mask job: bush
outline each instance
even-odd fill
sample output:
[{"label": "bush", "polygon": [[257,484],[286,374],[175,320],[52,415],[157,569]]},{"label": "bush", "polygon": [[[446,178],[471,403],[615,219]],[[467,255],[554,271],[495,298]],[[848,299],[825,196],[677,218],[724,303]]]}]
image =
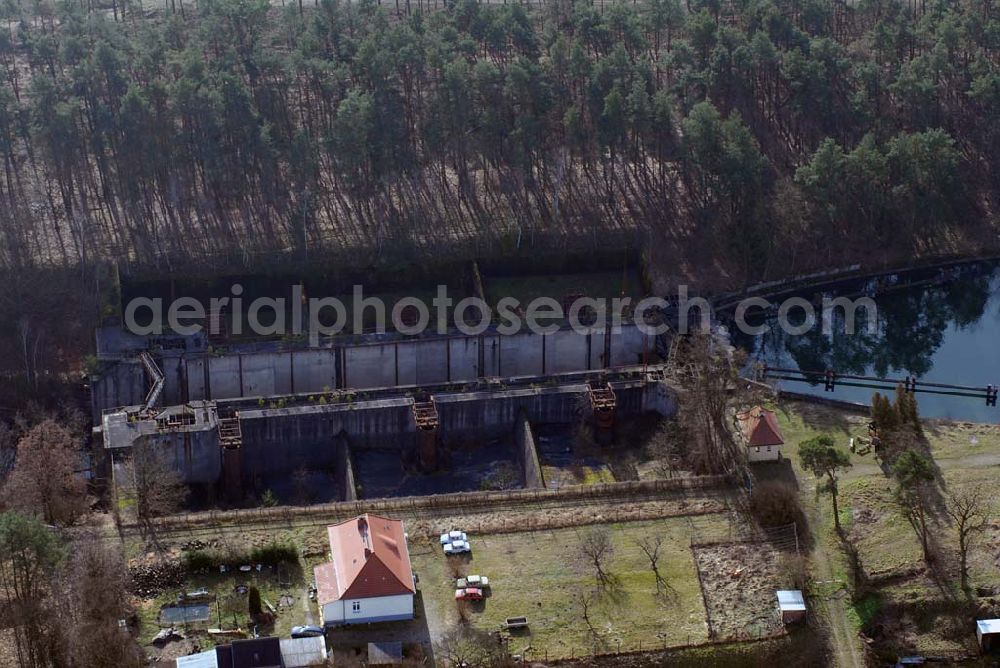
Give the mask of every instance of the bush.
[{"label": "bush", "polygon": [[263,493],[260,500],[260,507],[265,508],[272,508],[278,506],[278,500],[270,489],[266,489]]},{"label": "bush", "polygon": [[784,574],[786,586],[790,588],[805,591],[807,590],[810,579],[808,565],[806,558],[797,554],[784,554],[780,560],[780,571]]},{"label": "bush", "polygon": [[293,563],[297,561],[299,556],[297,548],[294,544],[273,542],[265,546],[253,548],[250,553],[248,561],[251,563],[258,563],[270,565],[276,565],[280,563]]},{"label": "bush", "polygon": [[750,497],[750,510],[757,521],[763,528],[781,527],[794,523],[798,525],[800,532],[804,532],[806,528],[804,513],[796,490],[790,484],[774,481],[770,481],[755,485]]},{"label": "bush", "polygon": [[224,553],[216,550],[209,551],[195,550],[186,553],[183,558],[184,566],[191,572],[217,569],[220,565],[237,566],[247,564],[277,565],[283,563],[297,563],[299,555],[298,550],[294,544],[280,543],[275,542],[262,547],[254,547],[248,552],[229,550]]},{"label": "bush", "polygon": [[217,559],[212,555],[202,550],[195,550],[185,554],[183,558],[185,568],[191,572],[195,572],[212,569],[217,566]]}]

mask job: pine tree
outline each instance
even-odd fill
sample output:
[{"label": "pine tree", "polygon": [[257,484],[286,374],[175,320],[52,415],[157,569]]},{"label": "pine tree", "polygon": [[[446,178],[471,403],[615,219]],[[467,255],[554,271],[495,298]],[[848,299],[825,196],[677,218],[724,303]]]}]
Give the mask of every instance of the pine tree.
[{"label": "pine tree", "polygon": [[262,613],[262,599],[259,589],[255,586],[251,586],[249,590],[248,599],[248,611],[251,618],[252,619],[258,616]]}]

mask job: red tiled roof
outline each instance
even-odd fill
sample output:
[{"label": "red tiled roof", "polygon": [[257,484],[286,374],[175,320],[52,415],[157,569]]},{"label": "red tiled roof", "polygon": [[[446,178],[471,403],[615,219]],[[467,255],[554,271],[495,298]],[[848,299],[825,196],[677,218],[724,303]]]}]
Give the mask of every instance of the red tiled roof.
[{"label": "red tiled roof", "polygon": [[354,599],[416,593],[412,576],[412,568],[401,521],[368,514],[327,528],[333,561],[316,567],[314,571],[320,605],[345,598]]},{"label": "red tiled roof", "polygon": [[753,447],[782,445],[784,441],[774,412],[758,406],[737,415],[741,426],[746,444]]},{"label": "red tiled roof", "polygon": [[336,573],[333,562],[326,562],[314,567],[314,577],[317,590],[317,599],[321,605],[333,601],[340,599],[340,591],[337,585]]}]

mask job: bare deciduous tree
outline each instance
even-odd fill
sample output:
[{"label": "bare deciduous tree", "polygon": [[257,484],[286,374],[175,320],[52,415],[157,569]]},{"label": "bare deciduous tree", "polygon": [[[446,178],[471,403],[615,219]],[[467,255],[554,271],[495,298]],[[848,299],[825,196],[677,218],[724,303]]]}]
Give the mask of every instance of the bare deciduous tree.
[{"label": "bare deciduous tree", "polygon": [[646,448],[647,456],[655,461],[654,470],[658,478],[671,479],[676,475],[677,463],[681,457],[681,450],[680,446],[684,439],[683,431],[675,420],[665,420],[656,430]]},{"label": "bare deciduous tree", "polygon": [[691,462],[698,472],[715,474],[720,473],[741,474],[746,468],[746,456],[735,435],[735,427],[731,423],[731,417],[734,413],[760,402],[760,391],[739,376],[741,364],[738,354],[718,345],[710,335],[692,332],[678,347],[677,357],[682,391],[679,396],[681,407],[679,414],[680,423],[686,434]]},{"label": "bare deciduous tree", "polygon": [[961,585],[963,589],[968,589],[968,555],[975,538],[985,530],[988,521],[989,495],[982,484],[966,488],[952,488],[947,495],[945,510],[954,522],[958,536]]},{"label": "bare deciduous tree", "polygon": [[607,563],[614,555],[614,547],[610,531],[604,527],[596,526],[587,530],[581,538],[580,543],[580,552],[593,569],[598,586],[604,588],[612,583],[613,577],[607,571]]},{"label": "bare deciduous tree", "polygon": [[133,448],[131,462],[130,480],[135,496],[137,515],[141,521],[148,522],[151,518],[176,512],[186,500],[188,491],[179,474],[167,459],[166,454],[149,443],[140,443]]},{"label": "bare deciduous tree", "polygon": [[597,598],[596,592],[588,590],[581,590],[577,592],[577,597],[580,607],[583,620],[587,626],[592,642],[596,643],[599,641],[600,635],[597,629],[594,625],[590,615],[591,609]]},{"label": "bare deciduous tree", "polygon": [[108,667],[137,668],[146,664],[144,653],[122,620],[128,620],[133,614],[127,588],[127,576],[122,552],[117,546],[104,540],[97,531],[83,533],[74,541],[69,558],[59,573],[55,592],[58,598],[57,605],[52,606],[66,653],[67,664],[89,667]]},{"label": "bare deciduous tree", "polygon": [[657,591],[657,596],[665,593],[671,588],[663,577],[658,567],[660,556],[660,552],[664,538],[661,534],[655,536],[648,536],[636,541],[637,544],[646,556],[650,563],[650,566],[655,578]]},{"label": "bare deciduous tree", "polygon": [[39,513],[48,524],[70,524],[80,515],[85,506],[86,484],[76,471],[81,461],[77,440],[70,431],[48,418],[30,429],[18,442],[14,467],[4,487],[4,497],[9,506],[27,513]]},{"label": "bare deciduous tree", "polygon": [[437,656],[445,665],[456,666],[466,666],[470,668],[497,668],[506,665],[507,661],[505,649],[498,637],[486,632],[467,625],[460,625],[447,632],[438,643]]}]

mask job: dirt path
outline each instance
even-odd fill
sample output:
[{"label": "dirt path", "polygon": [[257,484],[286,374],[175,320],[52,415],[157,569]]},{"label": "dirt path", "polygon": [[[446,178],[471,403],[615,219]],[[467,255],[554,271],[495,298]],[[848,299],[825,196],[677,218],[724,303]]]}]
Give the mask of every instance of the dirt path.
[{"label": "dirt path", "polygon": [[[841,668],[863,668],[865,664],[864,655],[859,638],[847,617],[847,594],[846,583],[841,583],[840,587],[828,593],[821,599],[832,652],[835,660],[835,665]],[[816,579],[821,582],[833,582],[835,577],[826,545],[818,538],[811,555]],[[822,525],[822,514],[818,505],[815,501],[816,487],[813,483],[803,485],[802,495],[810,511],[809,521],[815,532]]]},{"label": "dirt path", "polygon": [[302,605],[304,614],[305,624],[306,625],[312,626],[316,625],[315,618],[312,612],[308,595],[302,597]]},{"label": "dirt path", "polygon": [[[957,468],[982,468],[996,466],[1000,466],[1000,453],[979,453],[975,454],[949,457],[945,456],[935,457],[934,462],[942,470]],[[871,461],[855,465],[841,475],[842,479],[853,479],[874,476],[880,476],[885,475],[876,459]]]}]

